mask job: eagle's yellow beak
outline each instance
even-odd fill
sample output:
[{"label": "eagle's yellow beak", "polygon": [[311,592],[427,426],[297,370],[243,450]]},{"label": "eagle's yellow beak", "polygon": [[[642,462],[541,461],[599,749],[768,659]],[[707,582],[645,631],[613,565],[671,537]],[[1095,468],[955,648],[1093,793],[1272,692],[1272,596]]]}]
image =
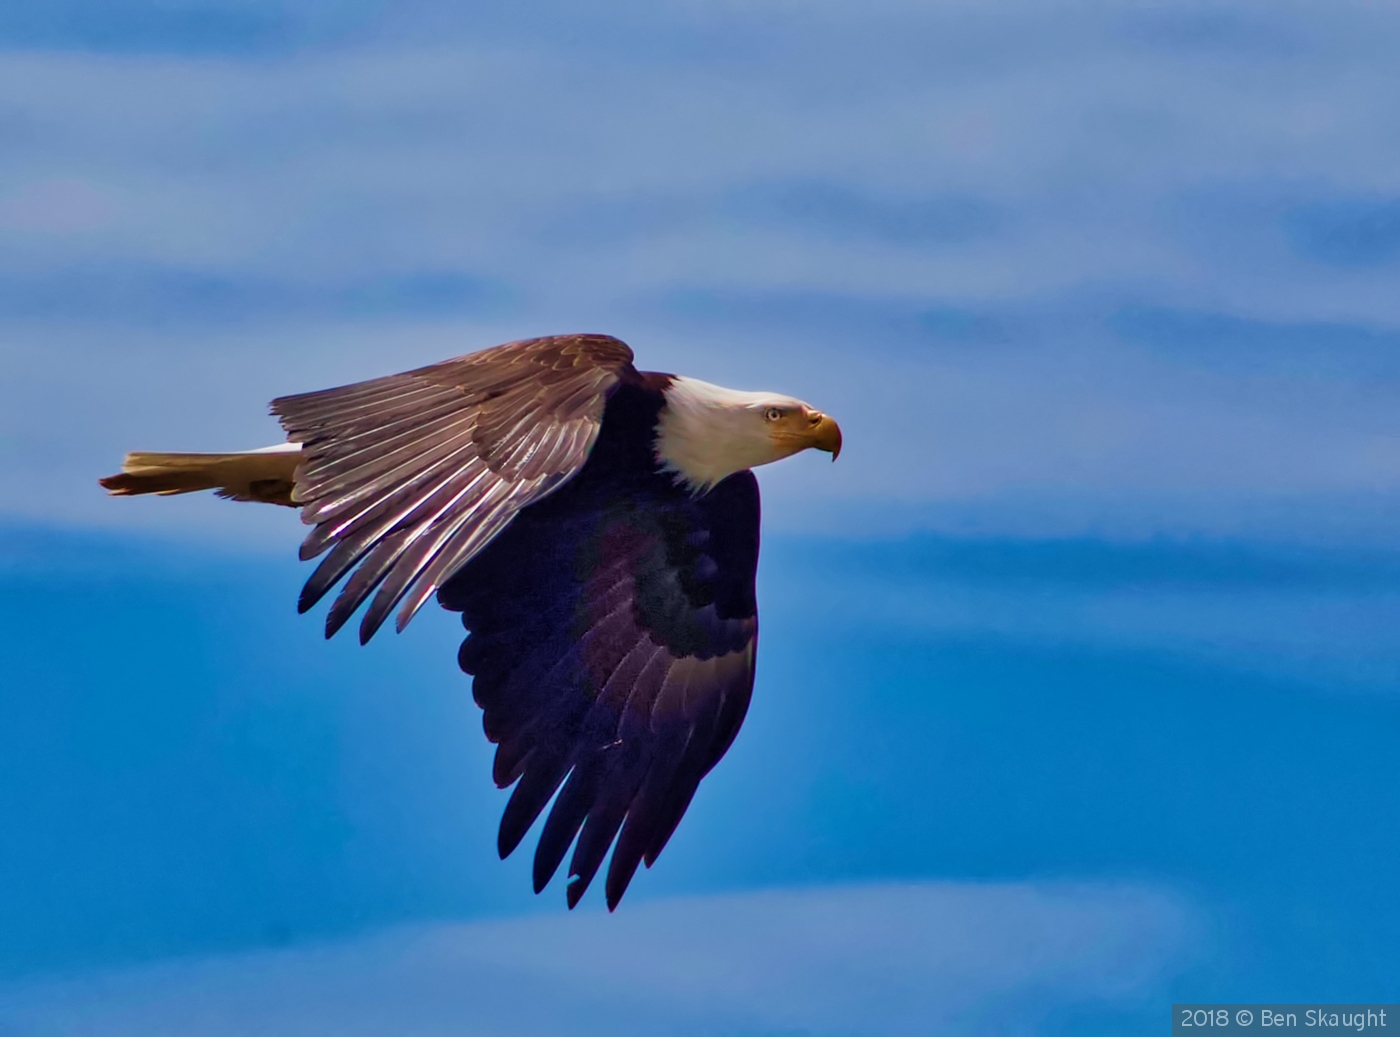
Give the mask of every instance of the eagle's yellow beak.
[{"label": "eagle's yellow beak", "polygon": [[820,412],[812,412],[809,416],[810,427],[808,433],[810,445],[817,449],[832,453],[834,462],[842,449],[842,435],[839,425],[833,418]]}]

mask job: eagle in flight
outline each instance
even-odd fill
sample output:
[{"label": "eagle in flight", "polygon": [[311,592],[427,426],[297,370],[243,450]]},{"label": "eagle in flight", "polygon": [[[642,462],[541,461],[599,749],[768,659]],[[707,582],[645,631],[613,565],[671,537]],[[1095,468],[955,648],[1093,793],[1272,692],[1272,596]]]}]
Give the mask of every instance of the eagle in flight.
[{"label": "eagle in flight", "polygon": [[514,786],[501,819],[497,846],[503,859],[515,849],[553,797],[536,849],[532,877],[537,894],[549,883],[572,844],[566,902],[575,907],[613,847],[604,888],[609,909],[615,908],[641,862],[651,866],[670,838],[703,778],[728,750],[745,716],[755,676],[760,505],[754,468],[812,447],[838,455],[842,436],[834,419],[788,395],[730,390],[689,378],[636,370],[630,347],[612,336],[578,334],[516,341],[401,374],[272,401],[288,442],[264,450],[223,454],[131,453],[119,474],[100,480],[113,495],[174,494],[213,488],[221,497],[298,507],[310,532],[300,547],[302,560],[324,556],[299,595],[303,613],[344,580],[325,620],[329,638],[368,600],[358,635],[366,643],[396,608],[399,631],[431,595],[460,616],[468,634],[458,653],[495,751],[493,777],[499,788]]}]

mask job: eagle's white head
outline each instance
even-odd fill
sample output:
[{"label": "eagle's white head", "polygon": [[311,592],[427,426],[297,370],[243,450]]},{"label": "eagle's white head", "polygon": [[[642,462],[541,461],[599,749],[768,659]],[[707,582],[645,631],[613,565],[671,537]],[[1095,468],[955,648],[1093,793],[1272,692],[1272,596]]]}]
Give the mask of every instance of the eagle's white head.
[{"label": "eagle's white head", "polygon": [[675,377],[664,391],[666,403],[658,421],[655,452],[658,462],[696,493],[704,492],[733,473],[776,461],[811,447],[832,453],[834,461],[842,446],[841,432],[835,420],[802,401],[776,393],[735,391],[691,378]]}]

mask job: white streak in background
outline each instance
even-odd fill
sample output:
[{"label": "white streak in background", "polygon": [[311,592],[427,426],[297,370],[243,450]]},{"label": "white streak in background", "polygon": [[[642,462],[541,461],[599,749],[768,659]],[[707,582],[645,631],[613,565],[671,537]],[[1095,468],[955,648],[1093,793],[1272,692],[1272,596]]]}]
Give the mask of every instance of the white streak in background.
[{"label": "white streak in background", "polygon": [[240,1035],[508,1034],[565,1037],[763,1032],[888,1035],[1033,1034],[1048,1014],[1069,1008],[1137,1010],[1151,997],[1164,998],[1166,981],[1202,948],[1195,914],[1176,896],[1143,886],[930,883],[866,885],[635,903],[610,916],[594,912],[543,915],[508,921],[419,926],[339,944],[105,971],[71,979],[13,984],[0,990],[0,1025],[19,1033],[81,1033],[90,1037],[169,1037]]},{"label": "white streak in background", "polygon": [[116,206],[112,199],[89,184],[81,181],[57,179],[29,183],[0,201],[0,230],[34,234],[59,234],[68,235],[96,231],[108,225],[114,217]]},{"label": "white streak in background", "polygon": [[[1127,4],[989,5],[988,10],[894,8],[811,20],[788,12],[647,20],[643,35],[727,29],[729,49],[691,57],[610,51],[605,24],[555,40],[537,20],[429,48],[328,53],[253,62],[9,54],[0,75],[11,118],[30,128],[25,147],[6,149],[0,191],[20,193],[59,174],[122,190],[124,214],[84,254],[65,243],[52,262],[102,257],[256,270],[312,279],[371,268],[413,270],[459,264],[528,278],[550,301],[571,302],[679,283],[826,288],[892,297],[1024,298],[1098,282],[1152,284],[1179,302],[1302,315],[1400,317],[1387,279],[1324,278],[1281,248],[1262,267],[1195,240],[1223,215],[1166,208],[1236,187],[1243,214],[1320,192],[1383,196],[1400,188],[1395,140],[1380,132],[1400,96],[1388,67],[1400,34],[1400,17],[1356,1],[1330,5],[1327,13],[1249,3],[1180,5],[1170,12],[1136,12]],[[1003,232],[975,235],[968,248],[912,249],[875,226],[833,239],[821,211],[793,226],[744,227],[709,204],[726,191],[796,181],[835,183],[889,204],[968,195],[1006,219]],[[569,241],[550,240],[549,228],[606,201],[659,208],[639,226],[597,226]],[[779,53],[745,51],[784,27],[801,30]],[[1251,33],[1267,41],[1271,30],[1282,46],[1244,48]],[[890,53],[878,66],[860,59],[884,46]]]},{"label": "white streak in background", "polygon": [[[847,434],[841,465],[799,459],[763,472],[769,516],[789,529],[879,522],[994,533],[1192,533],[1386,537],[1400,499],[1400,379],[1375,376],[1373,358],[1398,348],[1390,339],[1319,374],[1270,337],[1293,320],[1400,329],[1400,229],[1385,221],[1400,192],[1400,138],[1389,131],[1400,103],[1400,12],[1353,0],[1315,7],[1236,0],[1223,3],[686,5],[483,20],[425,3],[395,21],[391,44],[238,60],[9,52],[0,68],[3,125],[23,129],[0,154],[0,292],[0,440],[0,511],[37,519],[269,531],[273,521],[195,501],[113,506],[92,485],[128,449],[193,449],[267,436],[266,399],[382,374],[528,333],[606,330],[630,339],[645,365],[727,384],[769,384],[834,414]],[[423,322],[409,308],[357,322],[335,309],[356,287],[429,272],[499,280],[516,301],[505,310]],[[1253,363],[1233,363],[1231,345],[1196,351],[1123,339],[1102,329],[1119,307],[1144,303],[1269,321]],[[674,299],[692,289],[796,306],[691,323]],[[929,334],[915,318],[935,306],[968,313],[975,327]],[[804,320],[802,298],[858,303],[842,321]],[[200,286],[170,289],[169,272],[214,281],[215,313]]]}]

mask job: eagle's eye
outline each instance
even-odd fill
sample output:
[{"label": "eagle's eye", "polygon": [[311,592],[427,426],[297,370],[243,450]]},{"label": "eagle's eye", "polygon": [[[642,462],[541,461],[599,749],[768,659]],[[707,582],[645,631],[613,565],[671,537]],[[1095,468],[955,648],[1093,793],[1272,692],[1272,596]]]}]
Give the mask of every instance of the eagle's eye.
[{"label": "eagle's eye", "polygon": [[765,420],[771,422],[775,422],[781,419],[783,413],[781,409],[777,407],[768,407],[764,414]]}]

